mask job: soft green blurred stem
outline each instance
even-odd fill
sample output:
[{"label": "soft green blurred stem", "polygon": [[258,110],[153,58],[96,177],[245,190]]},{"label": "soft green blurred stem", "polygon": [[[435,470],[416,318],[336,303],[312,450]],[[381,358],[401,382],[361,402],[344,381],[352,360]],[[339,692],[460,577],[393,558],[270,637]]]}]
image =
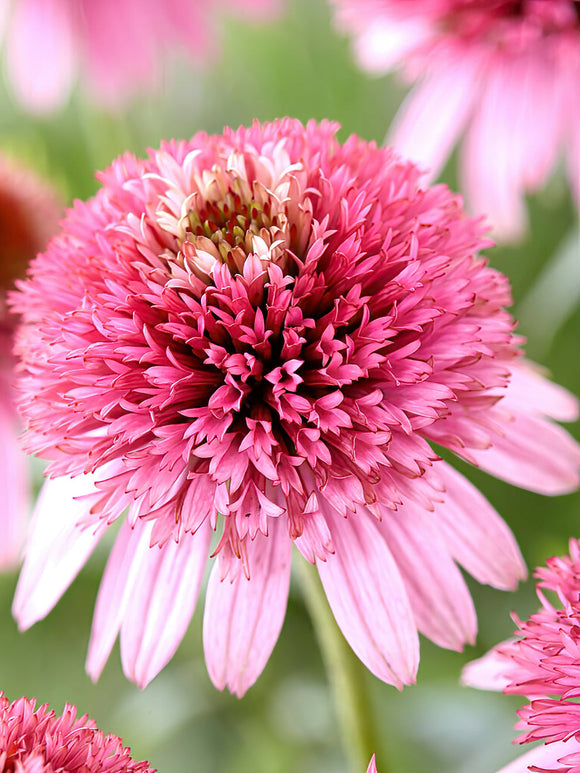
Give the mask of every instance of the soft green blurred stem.
[{"label": "soft green blurred stem", "polygon": [[[372,754],[378,751],[378,739],[375,733],[374,718],[364,683],[364,668],[348,646],[334,619],[315,568],[301,558],[296,563],[304,598],[322,654],[324,664],[332,690],[343,742],[349,757],[353,773],[365,773]],[[387,773],[382,758],[380,764],[381,773]]]}]

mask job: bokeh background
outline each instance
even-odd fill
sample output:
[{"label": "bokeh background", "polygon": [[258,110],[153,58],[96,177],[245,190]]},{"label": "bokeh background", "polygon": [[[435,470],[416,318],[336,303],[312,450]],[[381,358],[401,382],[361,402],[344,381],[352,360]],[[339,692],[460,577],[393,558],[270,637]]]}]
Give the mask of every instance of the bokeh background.
[{"label": "bokeh background", "polygon": [[[83,666],[95,596],[107,553],[106,544],[94,556],[50,616],[20,635],[9,612],[17,574],[0,575],[0,687],[11,700],[23,694],[60,709],[66,700],[92,715],[103,730],[120,734],[138,759],[147,759],[162,773],[250,773],[346,773],[348,765],[317,643],[297,585],[293,585],[286,622],[264,675],[242,701],[213,689],[204,667],[201,640],[201,605],[175,658],[143,692],[122,676],[117,647],[96,686],[86,677]],[[136,96],[115,114],[94,106],[78,87],[65,108],[44,118],[21,111],[4,82],[0,83],[0,147],[55,182],[67,202],[90,195],[98,188],[93,173],[127,148],[139,154],[165,137],[188,137],[197,131],[220,132],[224,126],[290,115],[304,120],[330,118],[341,122],[343,139],[352,132],[380,143],[406,90],[394,77],[372,78],[356,69],[349,45],[333,28],[325,0],[287,0],[277,18],[258,25],[224,14],[220,17],[213,61],[202,65],[179,59],[166,66],[160,91]],[[510,746],[519,699],[462,688],[458,682],[462,665],[512,632],[511,609],[524,617],[536,609],[533,581],[527,581],[513,595],[482,587],[468,578],[478,611],[480,630],[477,645],[460,654],[443,651],[423,639],[418,684],[399,693],[362,671],[380,741],[376,750],[379,773],[491,773],[520,752]],[[490,263],[510,276],[520,331],[528,337],[527,356],[545,365],[554,380],[580,395],[580,240],[576,213],[563,174],[557,171],[544,191],[528,200],[531,228],[523,243],[488,250]],[[551,555],[565,553],[569,536],[580,537],[580,494],[551,499],[515,489],[463,464],[457,463],[494,504],[515,532],[530,569]],[[451,159],[441,178],[456,189],[455,158]],[[43,466],[33,461],[38,486]],[[580,440],[578,423],[570,430]]]}]

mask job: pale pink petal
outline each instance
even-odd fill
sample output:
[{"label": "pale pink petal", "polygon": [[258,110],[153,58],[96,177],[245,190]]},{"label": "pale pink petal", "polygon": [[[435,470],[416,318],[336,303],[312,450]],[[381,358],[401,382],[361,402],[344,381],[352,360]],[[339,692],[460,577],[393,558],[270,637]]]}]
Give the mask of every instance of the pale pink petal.
[{"label": "pale pink petal", "polygon": [[248,580],[241,570],[233,578],[222,579],[220,562],[216,561],[211,573],[207,590],[203,626],[204,651],[210,679],[218,689],[227,688],[239,698],[252,686],[266,665],[280,632],[285,614],[289,587],[291,542],[283,519],[270,519],[268,525],[269,533],[267,538],[260,533],[246,544],[250,575]]},{"label": "pale pink petal", "polygon": [[2,506],[0,510],[0,532],[2,536],[0,543],[0,571],[16,566],[20,561],[29,510],[28,472],[26,458],[19,444],[16,417],[11,402],[0,397],[0,491],[2,495]]},{"label": "pale pink petal", "polygon": [[570,108],[574,111],[571,123],[570,151],[568,157],[568,171],[572,186],[572,190],[574,194],[577,205],[580,211],[580,108],[577,100],[576,104]]},{"label": "pale pink petal", "polygon": [[419,656],[418,638],[413,613],[400,572],[372,516],[363,509],[355,515],[344,519],[337,515],[327,517],[335,551],[326,561],[317,561],[317,566],[326,595],[337,622],[349,644],[361,661],[380,679],[399,688],[415,682]]},{"label": "pale pink petal", "polygon": [[81,529],[77,524],[86,514],[87,505],[84,499],[74,499],[94,491],[93,476],[82,475],[74,478],[63,477],[47,480],[40,494],[33,515],[25,555],[25,559],[16,590],[13,605],[13,613],[21,630],[26,629],[42,618],[52,609],[83,566],[107,528],[106,522]]},{"label": "pale pink petal", "polygon": [[462,575],[439,533],[436,516],[410,501],[394,512],[382,507],[379,529],[395,559],[405,585],[418,629],[425,635],[440,646],[460,651],[465,643],[474,644],[477,631],[477,620],[472,600]]},{"label": "pale pink petal", "polygon": [[574,491],[579,485],[580,448],[571,436],[561,427],[541,418],[511,408],[512,420],[505,427],[505,434],[501,436],[494,434],[492,447],[482,450],[470,450],[471,455],[480,467],[497,477],[528,490],[548,495],[558,495]]},{"label": "pale pink petal", "polygon": [[511,374],[509,385],[501,404],[510,407],[517,406],[522,413],[527,410],[561,421],[575,421],[578,417],[578,399],[567,390],[543,376],[540,368],[529,361],[522,360],[510,366]]},{"label": "pale pink petal", "polygon": [[356,38],[354,43],[356,58],[363,69],[377,74],[381,74],[390,70],[421,44],[421,42],[429,37],[431,32],[428,22],[420,17],[396,19],[390,17],[378,16],[372,23],[365,25]]},{"label": "pale pink petal", "polygon": [[438,523],[439,530],[452,556],[478,581],[505,590],[514,590],[519,580],[526,578],[526,568],[515,538],[505,522],[480,492],[471,483],[452,467],[442,461],[437,463],[436,471],[445,487],[444,502],[436,505],[434,515]]},{"label": "pale pink petal", "polygon": [[396,148],[403,157],[411,159],[427,172],[427,181],[437,177],[448,157],[455,142],[462,131],[477,100],[478,90],[475,85],[480,79],[487,62],[476,51],[459,59],[450,58],[449,62],[435,70],[410,92],[399,111],[387,136],[386,142]]},{"label": "pale pink petal", "polygon": [[525,229],[527,218],[522,196],[521,184],[511,166],[510,145],[506,138],[509,131],[511,114],[510,101],[513,95],[504,89],[506,78],[511,78],[509,67],[503,67],[496,61],[488,73],[484,89],[478,92],[479,104],[463,142],[461,172],[465,192],[471,211],[487,215],[496,233],[505,239],[513,240],[521,237]]},{"label": "pale pink petal", "polygon": [[207,521],[193,534],[185,534],[179,542],[169,541],[161,547],[153,546],[140,555],[141,561],[132,561],[137,564],[121,627],[121,655],[125,674],[143,688],[154,678],[173,656],[186,631],[194,611],[207,559],[212,531]]},{"label": "pale pink petal", "polygon": [[75,57],[75,43],[70,8],[60,0],[21,0],[13,6],[10,32],[6,44],[6,62],[10,81],[19,99],[28,109],[39,112],[51,111],[62,105],[68,96],[72,84],[73,64]]},{"label": "pale pink petal", "polygon": [[559,759],[568,755],[580,753],[580,742],[574,738],[571,738],[567,741],[560,741],[537,746],[502,768],[496,773],[528,773],[531,766],[555,768]]},{"label": "pale pink petal", "polygon": [[[467,686],[479,689],[502,691],[511,683],[518,672],[518,667],[512,658],[499,652],[495,647],[479,659],[470,662],[462,669],[461,682]],[[500,646],[504,649],[508,648],[511,642],[505,642]]]}]

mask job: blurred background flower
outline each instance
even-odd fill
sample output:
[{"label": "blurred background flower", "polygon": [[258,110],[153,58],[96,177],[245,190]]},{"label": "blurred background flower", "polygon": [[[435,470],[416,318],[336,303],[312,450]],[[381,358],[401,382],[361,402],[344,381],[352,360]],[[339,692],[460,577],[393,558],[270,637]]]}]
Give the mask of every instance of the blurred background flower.
[{"label": "blurred background flower", "polygon": [[63,206],[59,193],[50,183],[4,154],[0,154],[0,496],[3,504],[0,510],[0,569],[5,569],[19,562],[30,503],[30,490],[28,465],[19,443],[20,424],[14,406],[13,382],[14,378],[13,337],[16,318],[8,312],[5,293],[13,287],[15,279],[24,275],[28,263],[47,243],[56,230]]},{"label": "blurred background flower", "polygon": [[543,187],[562,153],[565,157],[572,188],[580,207],[580,107],[576,97],[580,75],[580,3],[576,0],[495,0],[484,3],[474,0],[332,0],[340,29],[354,36],[357,61],[366,69],[377,74],[398,67],[409,82],[419,81],[404,102],[386,140],[437,176],[459,138],[463,137],[460,159],[460,183],[473,213],[486,212],[494,226],[494,234],[503,239],[520,239],[527,224],[524,194]]},{"label": "blurred background flower", "polygon": [[271,17],[279,0],[227,0],[223,2],[191,0],[79,0],[3,0],[2,23],[5,27],[4,53],[6,73],[13,92],[22,105],[33,112],[45,113],[62,107],[80,76],[82,89],[88,89],[89,97],[119,111],[135,90],[156,90],[162,85],[166,64],[177,64],[177,54],[182,53],[199,61],[214,59],[221,48],[216,15],[232,12],[258,20]]}]

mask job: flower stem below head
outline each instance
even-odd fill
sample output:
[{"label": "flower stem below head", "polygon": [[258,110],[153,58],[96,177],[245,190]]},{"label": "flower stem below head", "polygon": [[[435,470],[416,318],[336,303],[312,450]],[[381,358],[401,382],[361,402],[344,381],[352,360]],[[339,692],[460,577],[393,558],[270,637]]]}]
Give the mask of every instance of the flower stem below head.
[{"label": "flower stem below head", "polygon": [[[363,667],[346,642],[336,623],[327,601],[316,570],[303,559],[299,559],[296,563],[304,599],[321,651],[324,664],[332,691],[343,742],[348,755],[353,773],[364,773],[371,757],[377,750],[378,739],[376,735],[371,707],[365,687]],[[385,766],[381,764],[381,773],[385,773]]]}]

